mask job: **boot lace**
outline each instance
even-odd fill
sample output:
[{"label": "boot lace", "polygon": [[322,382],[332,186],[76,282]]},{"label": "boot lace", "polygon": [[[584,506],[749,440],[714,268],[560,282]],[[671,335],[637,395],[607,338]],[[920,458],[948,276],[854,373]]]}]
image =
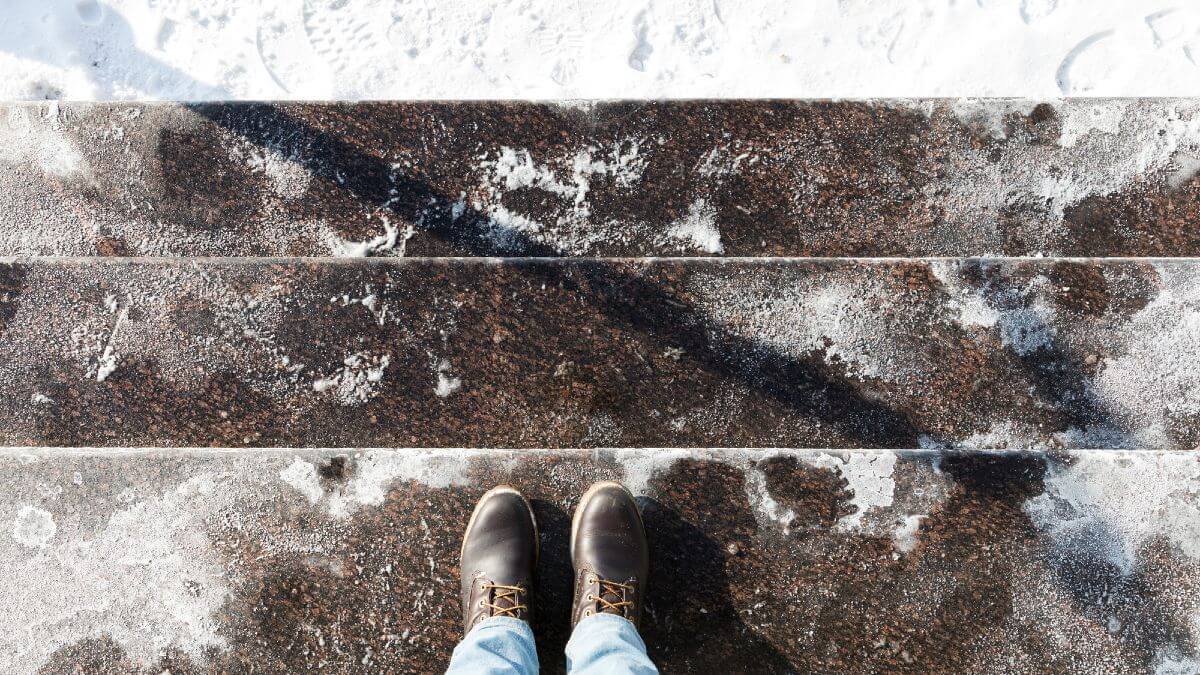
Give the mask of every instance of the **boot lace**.
[{"label": "boot lace", "polygon": [[[527,605],[520,602],[522,596],[526,590],[521,586],[511,586],[488,583],[483,583],[481,588],[485,591],[495,591],[491,596],[492,602],[488,602],[486,598],[480,601],[480,606],[491,609],[493,617],[504,616],[520,619],[519,612],[529,609]],[[507,603],[504,606],[500,605],[501,602]]]},{"label": "boot lace", "polygon": [[598,577],[594,577],[599,587],[599,594],[589,594],[586,599],[597,602],[596,613],[610,613],[625,616],[626,608],[633,607],[633,601],[628,599],[627,592],[631,593],[635,590],[633,585],[608,580]]}]

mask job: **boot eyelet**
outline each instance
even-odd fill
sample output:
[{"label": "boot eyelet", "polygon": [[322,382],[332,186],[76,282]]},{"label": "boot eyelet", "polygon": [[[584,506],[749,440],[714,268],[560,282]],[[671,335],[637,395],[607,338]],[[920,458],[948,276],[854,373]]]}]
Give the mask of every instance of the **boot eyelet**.
[{"label": "boot eyelet", "polygon": [[590,616],[592,615],[592,611],[591,609],[587,609],[584,613],[585,616]]},{"label": "boot eyelet", "polygon": [[478,606],[482,608],[483,607],[485,606],[485,602],[484,600],[480,600],[478,604]]},{"label": "boot eyelet", "polygon": [[589,601],[593,601],[595,600],[595,596],[592,594],[588,594],[587,596],[587,600]]}]

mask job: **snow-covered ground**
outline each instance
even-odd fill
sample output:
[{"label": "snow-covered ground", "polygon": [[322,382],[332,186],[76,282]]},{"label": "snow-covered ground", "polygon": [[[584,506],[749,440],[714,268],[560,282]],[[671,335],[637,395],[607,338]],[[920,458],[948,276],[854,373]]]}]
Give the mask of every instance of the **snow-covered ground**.
[{"label": "snow-covered ground", "polygon": [[789,97],[1156,95],[1200,95],[1200,2],[1193,0],[406,0],[4,0],[0,5],[0,99],[303,99]]}]

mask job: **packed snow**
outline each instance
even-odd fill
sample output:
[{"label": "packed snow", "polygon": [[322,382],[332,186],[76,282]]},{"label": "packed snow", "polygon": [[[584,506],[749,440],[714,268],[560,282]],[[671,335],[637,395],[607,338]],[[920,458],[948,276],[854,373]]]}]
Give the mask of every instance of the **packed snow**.
[{"label": "packed snow", "polygon": [[6,0],[0,32],[0,99],[375,99],[996,96],[1048,97],[1200,94],[1200,5],[1179,0],[770,0],[748,4],[734,0],[619,0],[601,3],[578,0],[259,0]]}]

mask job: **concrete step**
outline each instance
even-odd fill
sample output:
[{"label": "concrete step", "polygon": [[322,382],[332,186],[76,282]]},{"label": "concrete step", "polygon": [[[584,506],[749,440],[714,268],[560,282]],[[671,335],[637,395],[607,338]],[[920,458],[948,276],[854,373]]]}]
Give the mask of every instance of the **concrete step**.
[{"label": "concrete step", "polygon": [[144,672],[433,672],[442,670],[460,631],[457,585],[459,536],[475,500],[489,485],[509,481],[531,496],[543,535],[535,628],[548,672],[561,672],[570,592],[567,535],[572,508],[592,480],[623,479],[640,498],[653,548],[645,637],[663,672],[696,672],[715,667],[731,672],[1195,672],[1200,644],[1200,567],[1197,534],[1200,461],[1189,453],[1100,451],[954,454],[925,451],[661,450],[546,451],[380,450],[114,451],[12,448],[0,454],[6,489],[0,493],[0,572],[0,667],[5,673]]},{"label": "concrete step", "polygon": [[1193,256],[1200,254],[1200,179],[1200,104],[1193,100],[1120,99],[1042,102],[989,100],[583,102],[576,104],[527,103],[65,104],[0,104],[0,255],[320,256],[325,255],[645,255],[978,256],[982,255]]},{"label": "concrete step", "polygon": [[327,260],[30,259],[0,265],[0,441],[8,445],[553,447],[736,446],[740,447],[1195,448],[1200,435],[1200,262],[1189,260],[894,260],[800,259],[752,260],[405,259]]}]

